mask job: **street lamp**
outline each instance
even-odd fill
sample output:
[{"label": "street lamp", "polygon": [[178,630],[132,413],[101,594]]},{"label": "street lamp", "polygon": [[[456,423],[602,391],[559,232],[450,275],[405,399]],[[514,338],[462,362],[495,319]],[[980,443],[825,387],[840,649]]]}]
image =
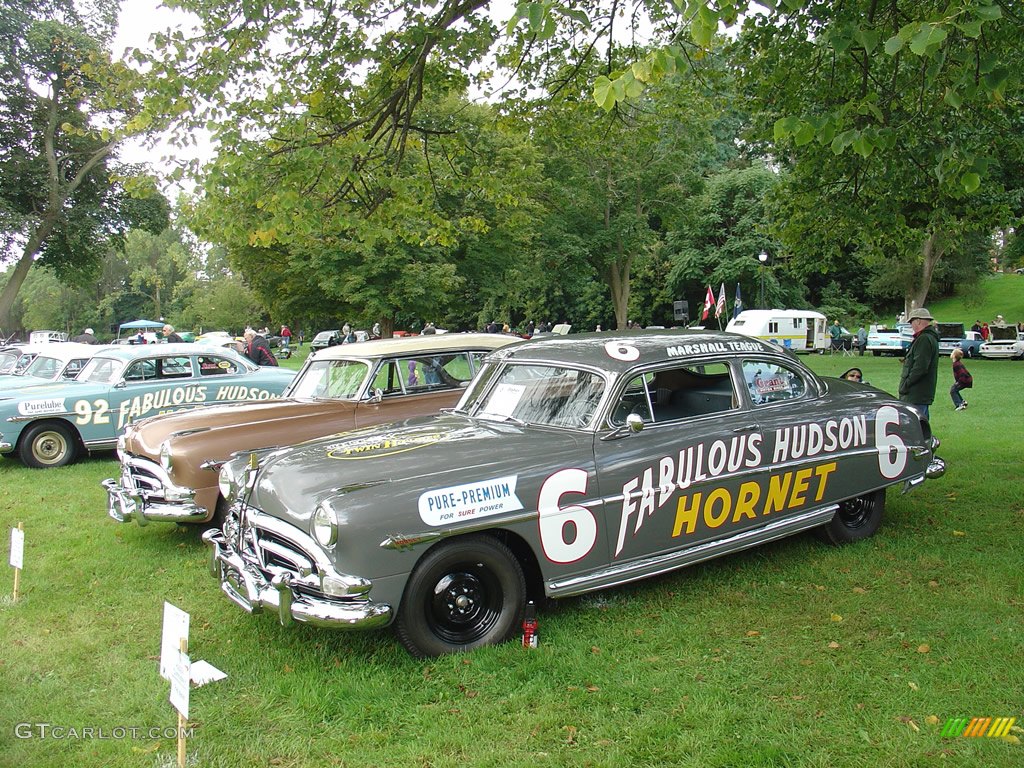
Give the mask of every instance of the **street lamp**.
[{"label": "street lamp", "polygon": [[765,265],[769,257],[765,251],[761,251],[757,257],[760,263],[760,289],[759,306],[762,308],[766,308],[764,302],[764,271]]}]

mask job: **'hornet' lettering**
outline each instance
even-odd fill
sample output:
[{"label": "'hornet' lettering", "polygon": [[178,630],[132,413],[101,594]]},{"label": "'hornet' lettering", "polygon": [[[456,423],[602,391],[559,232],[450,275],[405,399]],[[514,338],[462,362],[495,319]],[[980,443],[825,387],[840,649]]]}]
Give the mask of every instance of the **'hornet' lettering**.
[{"label": "'hornet' lettering", "polygon": [[836,469],[837,463],[833,461],[815,466],[769,475],[767,482],[751,481],[742,483],[735,495],[726,488],[718,487],[705,494],[701,492],[682,496],[678,499],[672,536],[693,535],[700,520],[705,529],[714,529],[728,522],[735,524],[745,518],[752,519],[778,512],[800,508],[810,502],[820,502],[824,497],[829,477]]}]

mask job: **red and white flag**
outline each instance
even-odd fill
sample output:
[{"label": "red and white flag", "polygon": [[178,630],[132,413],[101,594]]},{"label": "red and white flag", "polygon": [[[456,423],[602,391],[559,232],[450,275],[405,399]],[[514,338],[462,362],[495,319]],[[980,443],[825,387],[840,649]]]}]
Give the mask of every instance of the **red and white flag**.
[{"label": "red and white flag", "polygon": [[715,306],[715,298],[710,285],[708,285],[701,318],[702,321],[708,318],[711,308]]},{"label": "red and white flag", "polygon": [[717,319],[726,311],[726,302],[724,282],[721,285],[716,305],[715,316]]}]

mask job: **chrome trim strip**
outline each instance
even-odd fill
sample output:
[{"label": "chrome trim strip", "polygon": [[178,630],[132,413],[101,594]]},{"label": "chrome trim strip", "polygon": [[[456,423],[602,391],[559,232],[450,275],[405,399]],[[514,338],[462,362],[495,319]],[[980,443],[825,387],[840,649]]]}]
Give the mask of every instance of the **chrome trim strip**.
[{"label": "chrome trim strip", "polygon": [[390,534],[379,543],[378,547],[399,550],[413,547],[419,544],[447,537],[463,535],[481,530],[507,526],[534,519],[538,516],[536,510],[528,510],[512,516],[502,517],[498,520],[491,518],[483,518],[477,522],[439,530],[422,531],[406,534],[397,532]]},{"label": "chrome trim strip", "polygon": [[578,594],[597,588],[608,588],[656,575],[789,536],[797,532],[825,524],[834,517],[839,508],[837,503],[774,521],[768,525],[677,551],[616,565],[582,576],[546,582],[549,594],[560,597]]}]

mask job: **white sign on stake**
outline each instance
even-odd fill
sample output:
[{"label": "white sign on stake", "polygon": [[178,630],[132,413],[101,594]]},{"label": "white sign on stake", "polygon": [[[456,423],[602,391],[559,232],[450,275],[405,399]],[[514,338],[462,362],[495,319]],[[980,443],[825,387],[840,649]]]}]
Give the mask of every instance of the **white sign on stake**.
[{"label": "white sign on stake", "polygon": [[188,718],[189,697],[190,689],[190,658],[186,653],[176,650],[177,660],[171,670],[170,702],[182,717]]},{"label": "white sign on stake", "polygon": [[182,640],[186,641],[186,648],[189,631],[189,614],[167,602],[164,603],[163,626],[161,643],[160,674],[164,679],[171,680],[173,668],[177,662]]},{"label": "white sign on stake", "polygon": [[11,528],[10,565],[17,569],[23,569],[25,536],[24,531],[18,528]]}]

